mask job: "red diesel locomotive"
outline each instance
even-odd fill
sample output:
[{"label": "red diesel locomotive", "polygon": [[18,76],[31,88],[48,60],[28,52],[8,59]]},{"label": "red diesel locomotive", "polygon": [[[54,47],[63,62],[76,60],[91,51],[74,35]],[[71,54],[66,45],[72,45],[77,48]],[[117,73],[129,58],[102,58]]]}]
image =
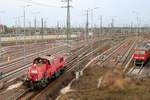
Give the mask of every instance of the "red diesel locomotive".
[{"label": "red diesel locomotive", "polygon": [[147,43],[141,43],[140,45],[139,43],[135,49],[135,53],[134,51],[133,57],[135,64],[135,65],[139,66],[137,65],[143,65],[147,62],[150,57],[150,45]]},{"label": "red diesel locomotive", "polygon": [[54,79],[61,75],[63,72],[64,74],[65,68],[65,61],[64,57],[57,57],[49,55],[48,55],[44,57],[39,57],[35,59],[34,59],[33,63],[28,69],[27,74],[26,81],[25,83],[33,89],[37,87],[45,87],[51,79]]}]

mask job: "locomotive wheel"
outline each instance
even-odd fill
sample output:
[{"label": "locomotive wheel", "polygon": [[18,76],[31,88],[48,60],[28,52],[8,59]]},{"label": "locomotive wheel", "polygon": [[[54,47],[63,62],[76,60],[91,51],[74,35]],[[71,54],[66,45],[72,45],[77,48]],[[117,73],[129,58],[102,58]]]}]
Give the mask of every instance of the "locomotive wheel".
[{"label": "locomotive wheel", "polygon": [[30,81],[30,86],[31,90],[34,90],[35,88],[34,84],[31,82]]},{"label": "locomotive wheel", "polygon": [[46,87],[48,82],[47,79],[46,80],[45,78],[41,80],[41,85],[43,88]]},{"label": "locomotive wheel", "polygon": [[60,71],[60,75],[62,75],[65,71],[65,69],[63,67]]},{"label": "locomotive wheel", "polygon": [[33,89],[34,91],[35,87],[33,85],[30,87],[32,91]]},{"label": "locomotive wheel", "polygon": [[56,77],[54,78],[58,78],[61,74],[61,70],[57,71],[59,72],[56,72],[54,76]]}]

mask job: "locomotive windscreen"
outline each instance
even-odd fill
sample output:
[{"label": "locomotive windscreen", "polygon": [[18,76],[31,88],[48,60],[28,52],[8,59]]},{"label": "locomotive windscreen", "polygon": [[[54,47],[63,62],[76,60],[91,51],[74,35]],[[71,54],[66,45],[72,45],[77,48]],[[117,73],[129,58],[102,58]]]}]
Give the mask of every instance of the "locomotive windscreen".
[{"label": "locomotive windscreen", "polygon": [[135,51],[135,54],[145,54],[145,51],[141,51],[143,50],[139,51]]},{"label": "locomotive windscreen", "polygon": [[43,59],[39,57],[37,58],[33,61],[33,64],[36,64],[36,66],[40,66],[44,64],[45,64],[47,63],[43,60],[45,59]]}]

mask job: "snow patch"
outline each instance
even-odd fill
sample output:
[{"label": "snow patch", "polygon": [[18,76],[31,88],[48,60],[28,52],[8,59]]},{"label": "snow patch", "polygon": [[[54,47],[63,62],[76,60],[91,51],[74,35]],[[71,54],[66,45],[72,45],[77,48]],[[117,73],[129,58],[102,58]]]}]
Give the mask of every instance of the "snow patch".
[{"label": "snow patch", "polygon": [[70,86],[68,86],[64,88],[60,91],[62,93],[60,94],[64,94],[63,95],[69,92],[75,91],[71,89],[70,90]]},{"label": "snow patch", "polygon": [[6,91],[14,89],[20,87],[23,83],[24,82],[19,82],[15,84],[10,86],[6,89]]}]

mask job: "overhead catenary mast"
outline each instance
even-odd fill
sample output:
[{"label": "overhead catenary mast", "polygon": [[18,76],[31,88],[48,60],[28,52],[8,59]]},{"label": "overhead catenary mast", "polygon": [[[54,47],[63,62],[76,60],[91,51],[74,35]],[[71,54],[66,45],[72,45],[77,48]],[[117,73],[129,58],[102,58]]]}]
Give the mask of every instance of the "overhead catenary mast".
[{"label": "overhead catenary mast", "polygon": [[103,28],[102,29],[103,26],[103,18],[104,17],[100,16],[100,27],[99,38],[102,36],[103,32],[103,29],[102,31]]},{"label": "overhead catenary mast", "polygon": [[[64,6],[64,8],[67,8],[67,17],[66,22],[67,26],[66,33],[67,39],[66,37],[68,45],[69,45],[69,40],[71,36],[71,32],[70,29],[71,25],[70,20],[70,9],[72,6],[70,4],[71,0],[66,0],[61,2],[67,2],[67,6]],[[68,52],[69,52],[68,48],[67,51]]]},{"label": "overhead catenary mast", "polygon": [[85,36],[87,42],[88,40],[89,28],[89,11],[87,9],[86,14],[86,33]]},{"label": "overhead catenary mast", "polygon": [[44,30],[43,32],[44,25],[44,21],[42,17],[41,20],[41,39],[43,42],[44,38]]}]

